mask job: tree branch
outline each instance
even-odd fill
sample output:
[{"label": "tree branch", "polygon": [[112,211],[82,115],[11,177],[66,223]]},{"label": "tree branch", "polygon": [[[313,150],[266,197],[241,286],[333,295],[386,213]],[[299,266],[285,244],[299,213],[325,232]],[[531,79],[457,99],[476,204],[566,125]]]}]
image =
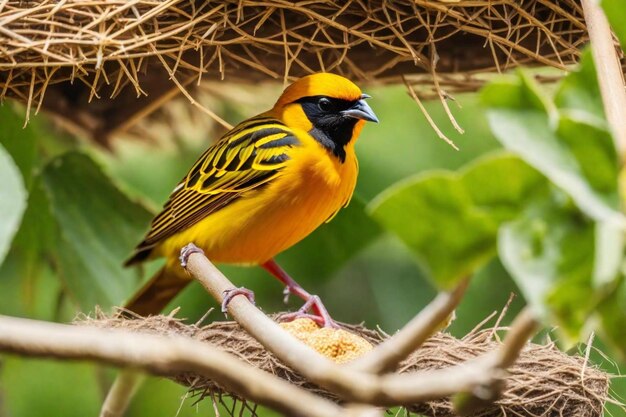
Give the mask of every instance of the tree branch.
[{"label": "tree branch", "polygon": [[518,315],[513,322],[510,327],[505,338],[502,348],[497,351],[498,354],[497,367],[503,370],[513,365],[520,353],[538,329],[539,325],[534,315],[529,307],[525,307]]},{"label": "tree branch", "polygon": [[626,110],[626,91],[624,87],[624,79],[619,59],[609,24],[599,3],[595,0],[582,0],[583,11],[591,43],[592,53],[597,71],[597,75],[606,116],[615,141],[615,147],[623,164],[626,157]]},{"label": "tree branch", "polygon": [[494,387],[498,388],[506,369],[513,364],[536,330],[538,324],[527,307],[516,318],[511,326],[503,344],[498,350],[486,354],[460,365],[439,370],[398,375],[394,374],[381,377],[385,393],[391,390],[396,401],[400,404],[408,404],[415,403],[415,392],[419,392],[421,402],[440,398],[458,393],[470,393],[480,398],[487,397],[487,393],[492,399],[498,396],[486,391]]},{"label": "tree branch", "polygon": [[[179,336],[167,337],[83,326],[75,326],[0,316],[0,350],[29,356],[69,359],[84,359],[149,371],[158,375],[169,375],[182,372],[192,372],[219,382],[228,390],[256,402],[287,414],[309,417],[357,415],[361,417],[376,415],[371,408],[355,408],[347,409],[293,386],[287,382],[248,365],[220,350],[194,340]],[[516,319],[503,345],[500,349],[460,365],[440,370],[379,376],[361,373],[350,374],[364,379],[350,380],[350,387],[345,386],[342,379],[337,379],[335,392],[360,403],[382,406],[409,405],[444,397],[461,392],[473,392],[478,388],[483,389],[502,377],[502,370],[515,360],[536,328],[536,323],[527,311]],[[333,365],[336,370],[333,374],[342,377],[347,368]],[[333,385],[325,381],[326,386]]]},{"label": "tree branch", "polygon": [[[73,326],[0,316],[0,350],[24,355],[70,359],[85,359],[142,370],[161,375],[192,372],[217,382],[231,392],[289,415],[308,417],[360,416],[380,416],[380,411],[371,406],[411,405],[460,393],[467,393],[479,399],[492,396],[484,394],[496,392],[504,374],[503,370],[514,362],[538,325],[528,310],[523,311],[515,320],[503,344],[499,349],[457,366],[432,371],[378,375],[335,364],[299,341],[262,313],[244,297],[236,296],[229,305],[229,312],[245,329],[271,352],[309,380],[348,401],[370,406],[342,407],[248,365],[229,354],[198,341],[180,336],[167,337],[83,326]],[[434,317],[443,315],[461,297],[466,282],[446,297],[438,297],[421,317],[414,320],[407,330],[401,331],[397,342],[403,351],[420,339],[427,328],[437,322]],[[224,291],[234,286],[201,254],[195,253],[188,258],[188,268],[221,303]],[[396,361],[406,352],[396,355],[386,352],[387,347],[376,354],[381,362],[373,361],[372,369],[384,369],[385,365]],[[429,324],[421,327],[420,322]]]},{"label": "tree branch", "polygon": [[373,417],[369,408],[366,414],[360,410],[344,408],[292,385],[285,381],[257,369],[218,349],[181,336],[171,336],[167,337],[109,329],[102,329],[84,326],[75,326],[0,316],[0,351],[30,356],[69,359],[87,359],[109,364],[145,370],[158,375],[169,375],[182,372],[193,372],[220,382],[229,390],[253,401],[292,416],[312,417],[345,416]]},{"label": "tree branch", "polygon": [[[228,314],[245,330],[267,349],[282,361],[313,382],[317,383],[330,391],[334,391],[334,385],[338,384],[345,387],[349,386],[356,378],[367,375],[341,368],[325,357],[319,354],[286,331],[262,312],[244,296],[234,296],[227,305]],[[236,288],[201,252],[193,252],[187,258],[186,268],[216,300],[220,305],[223,301],[225,293]]]},{"label": "tree branch", "polygon": [[469,284],[469,278],[465,278],[454,290],[448,293],[441,293],[406,325],[398,332],[362,357],[351,363],[350,367],[356,370],[365,371],[381,374],[390,371],[411,353],[422,345],[438,328],[443,322],[449,318],[462,299]]},{"label": "tree branch", "polygon": [[[245,330],[268,350],[286,364],[312,382],[348,401],[381,406],[389,406],[413,404],[445,397],[461,392],[472,392],[475,388],[488,386],[495,380],[500,380],[502,375],[501,369],[518,356],[521,349],[534,330],[536,323],[530,330],[527,319],[518,323],[512,328],[513,336],[499,351],[490,353],[461,365],[439,370],[401,374],[392,374],[380,376],[338,365],[322,356],[289,334],[253,305],[246,297],[235,296],[228,305],[228,312]],[[194,252],[188,257],[186,268],[213,296],[220,304],[223,300],[223,292],[236,288],[201,252]],[[381,354],[387,361],[390,354]],[[403,341],[402,346],[409,345]]]},{"label": "tree branch", "polygon": [[137,390],[142,384],[144,379],[143,374],[131,369],[119,371],[113,384],[109,390],[101,409],[99,417],[120,417],[124,415],[129,405]]}]

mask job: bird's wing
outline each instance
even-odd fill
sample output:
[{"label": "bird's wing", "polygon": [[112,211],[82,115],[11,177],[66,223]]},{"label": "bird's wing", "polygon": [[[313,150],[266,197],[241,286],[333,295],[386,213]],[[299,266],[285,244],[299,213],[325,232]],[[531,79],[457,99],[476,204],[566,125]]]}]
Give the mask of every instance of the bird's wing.
[{"label": "bird's wing", "polygon": [[288,162],[287,149],[300,143],[291,130],[277,119],[260,116],[245,121],[229,132],[203,154],[174,190],[161,212],[155,217],[145,238],[137,247],[134,254],[126,263],[130,264],[145,259],[156,245],[238,199],[244,192],[256,189],[271,181]]}]

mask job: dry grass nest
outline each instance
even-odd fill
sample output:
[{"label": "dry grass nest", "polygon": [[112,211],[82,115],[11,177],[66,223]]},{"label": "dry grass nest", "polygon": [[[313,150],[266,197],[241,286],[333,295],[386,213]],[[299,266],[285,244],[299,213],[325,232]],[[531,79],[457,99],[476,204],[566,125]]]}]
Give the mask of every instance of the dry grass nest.
[{"label": "dry grass nest", "polygon": [[[510,370],[502,397],[495,403],[473,415],[477,417],[506,416],[565,416],[588,417],[602,416],[604,404],[608,399],[610,376],[587,362],[584,357],[568,355],[562,352],[552,343],[542,345],[530,343],[523,351],[517,362]],[[105,328],[116,328],[163,335],[183,335],[219,348],[254,366],[322,396],[338,401],[334,395],[312,384],[283,364],[234,322],[214,322],[204,326],[185,324],[182,320],[169,316],[155,316],[134,319],[99,316],[94,319],[88,318],[78,322]],[[439,369],[458,364],[495,349],[501,344],[497,334],[507,328],[492,328],[473,331],[460,340],[442,331],[434,335],[399,366],[398,372],[406,372]],[[255,406],[233,392],[225,392],[219,383],[194,374],[169,375],[172,379],[188,388],[199,401],[205,398],[224,405],[230,415],[255,415]],[[406,407],[407,412],[436,417],[454,416],[452,405],[448,398]],[[344,325],[344,331],[360,336],[362,343],[376,345],[387,337],[379,332],[367,329],[362,326]],[[336,351],[337,345],[352,345],[351,337],[338,336],[327,339],[326,350]],[[226,398],[235,399],[229,402]]]},{"label": "dry grass nest", "polygon": [[364,0],[295,2],[280,0],[257,1],[247,0],[207,1],[183,0],[45,0],[41,1],[8,0],[0,2],[0,98],[13,97],[37,109],[45,108],[101,140],[136,118],[152,112],[181,90],[194,102],[189,90],[203,80],[227,80],[237,82],[255,82],[263,79],[286,80],[319,71],[340,73],[358,81],[398,82],[402,75],[413,85],[422,83],[429,86],[430,94],[444,99],[452,91],[475,91],[484,82],[474,74],[499,72],[521,65],[542,65],[563,69],[577,61],[581,48],[588,40],[581,7],[577,0],[394,0]]}]

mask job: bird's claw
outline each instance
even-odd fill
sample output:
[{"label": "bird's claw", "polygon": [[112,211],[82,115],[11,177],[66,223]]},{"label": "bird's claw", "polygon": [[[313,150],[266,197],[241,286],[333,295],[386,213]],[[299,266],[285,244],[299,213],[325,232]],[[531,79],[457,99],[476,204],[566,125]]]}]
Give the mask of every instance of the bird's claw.
[{"label": "bird's claw", "polygon": [[190,255],[194,253],[200,253],[204,255],[204,254],[203,250],[198,247],[193,243],[189,243],[184,247],[181,250],[179,258],[181,266],[186,269],[188,261]]},{"label": "bird's claw", "polygon": [[[311,295],[302,307],[295,312],[286,314],[280,317],[282,321],[292,321],[301,318],[305,318],[310,319],[320,326],[332,328],[339,328],[339,326],[330,316],[318,295]],[[307,312],[314,306],[319,313],[317,314],[311,314]]]},{"label": "bird's claw", "polygon": [[283,322],[288,322],[293,321],[299,319],[309,319],[313,321],[320,326],[324,325],[322,317],[313,314],[302,312],[299,309],[298,311],[284,314],[280,315],[279,320]]},{"label": "bird's claw", "polygon": [[255,297],[254,292],[244,287],[239,287],[241,288],[236,288],[228,289],[223,292],[223,300],[221,305],[221,309],[222,313],[227,314],[227,309],[228,305],[235,296],[239,295],[243,295],[247,297],[251,304],[255,305]]}]

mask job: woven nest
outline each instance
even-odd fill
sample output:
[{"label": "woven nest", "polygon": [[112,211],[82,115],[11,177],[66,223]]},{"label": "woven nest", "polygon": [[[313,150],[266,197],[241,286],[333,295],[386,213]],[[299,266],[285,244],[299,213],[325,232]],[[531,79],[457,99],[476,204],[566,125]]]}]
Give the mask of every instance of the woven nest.
[{"label": "woven nest", "polygon": [[[604,403],[608,400],[610,376],[587,363],[584,357],[566,355],[551,343],[546,345],[529,344],[510,371],[502,397],[494,404],[474,414],[475,417],[522,416],[560,417],[565,416],[588,417],[602,417]],[[107,328],[120,328],[133,331],[165,335],[183,335],[206,343],[229,353],[254,366],[322,396],[338,401],[336,396],[312,384],[283,364],[234,322],[214,322],[205,326],[190,325],[170,316],[155,316],[133,319],[102,317],[80,322]],[[505,329],[475,330],[460,340],[446,333],[437,333],[400,365],[399,372],[439,369],[459,364],[495,349],[500,345],[496,332]],[[255,406],[234,393],[226,391],[216,382],[194,374],[171,375],[173,380],[187,387],[199,401],[206,398],[224,405],[230,415],[255,415]],[[408,406],[407,411],[426,416],[441,417],[455,417],[451,402],[447,399]],[[361,326],[345,325],[345,329],[360,336],[375,346],[387,337]],[[235,399],[227,405],[225,398]]]},{"label": "woven nest", "polygon": [[398,82],[402,74],[413,84],[425,83],[432,88],[432,93],[442,98],[455,91],[473,91],[483,83],[476,73],[500,72],[520,65],[543,65],[562,69],[577,61],[581,48],[588,40],[581,8],[577,0],[526,0],[521,2],[508,0],[385,0],[311,1],[307,2],[234,0],[218,1],[170,0],[46,0],[40,1],[6,0],[0,2],[0,98],[15,98],[37,109],[44,108],[64,117],[96,139],[105,140],[108,134],[134,118],[151,112],[181,90],[188,90],[200,80],[222,80],[248,82],[270,79],[286,80],[317,71],[333,71],[359,81]]}]

